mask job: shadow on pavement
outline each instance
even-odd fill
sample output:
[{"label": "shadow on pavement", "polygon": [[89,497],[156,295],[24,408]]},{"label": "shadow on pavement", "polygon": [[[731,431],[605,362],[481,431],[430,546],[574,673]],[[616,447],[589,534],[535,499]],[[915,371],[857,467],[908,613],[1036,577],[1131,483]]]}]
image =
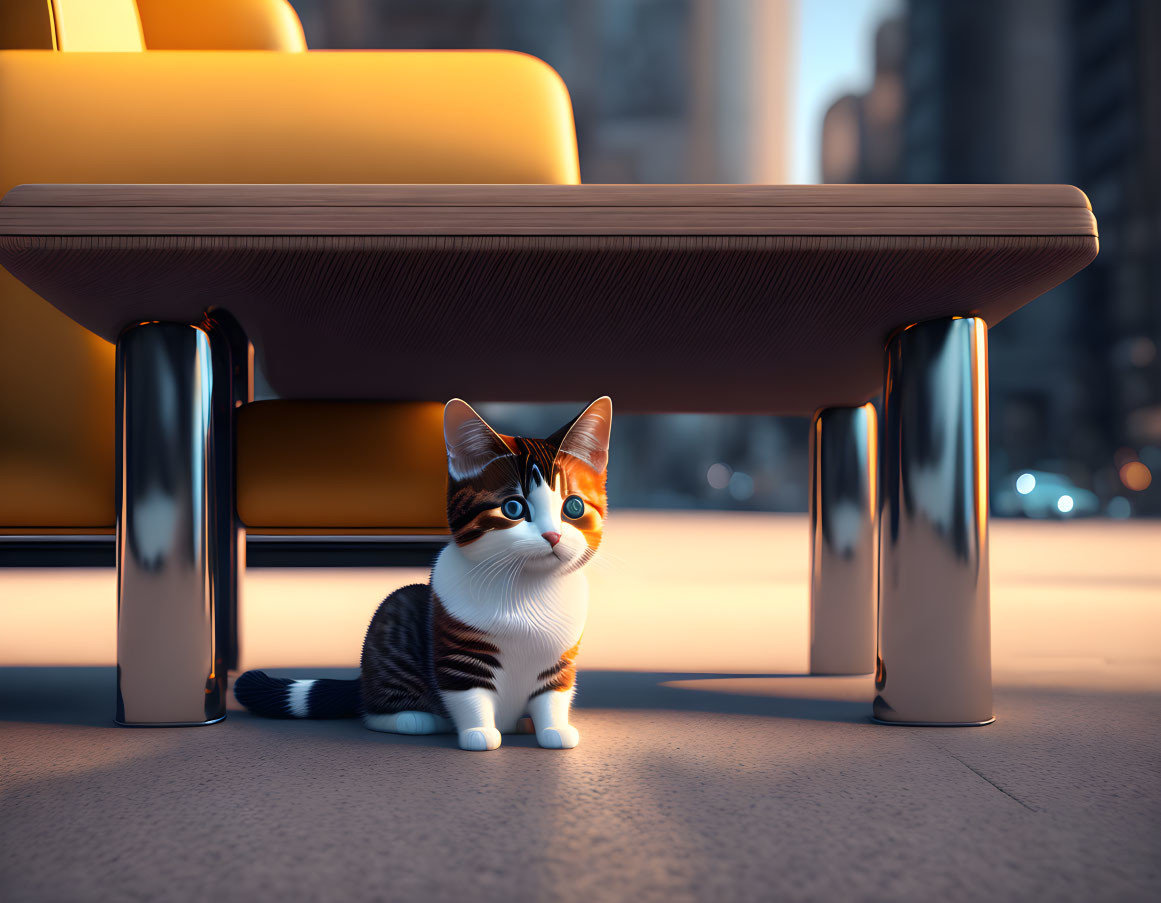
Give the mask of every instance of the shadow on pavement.
[{"label": "shadow on pavement", "polygon": [[[793,682],[821,680],[800,674],[724,674],[689,672],[580,671],[576,707],[584,709],[646,709],[746,715],[827,721],[866,722],[869,702],[795,695]],[[0,722],[54,723],[104,727],[112,725],[115,705],[116,667],[0,667]],[[759,679],[776,686],[785,679],[788,692],[758,695],[664,685],[673,681]],[[357,676],[357,669],[308,668],[268,669],[275,676],[351,678]],[[231,711],[231,717],[250,718],[245,712]]]}]

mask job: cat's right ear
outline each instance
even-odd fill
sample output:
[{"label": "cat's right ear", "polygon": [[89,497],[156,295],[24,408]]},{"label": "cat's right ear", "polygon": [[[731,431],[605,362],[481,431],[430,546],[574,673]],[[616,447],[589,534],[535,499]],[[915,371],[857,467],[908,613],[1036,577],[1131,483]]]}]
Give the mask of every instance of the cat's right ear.
[{"label": "cat's right ear", "polygon": [[500,436],[462,399],[454,398],[446,404],[444,414],[444,435],[450,475],[457,479],[467,479],[480,473],[496,459],[511,454],[511,450]]}]

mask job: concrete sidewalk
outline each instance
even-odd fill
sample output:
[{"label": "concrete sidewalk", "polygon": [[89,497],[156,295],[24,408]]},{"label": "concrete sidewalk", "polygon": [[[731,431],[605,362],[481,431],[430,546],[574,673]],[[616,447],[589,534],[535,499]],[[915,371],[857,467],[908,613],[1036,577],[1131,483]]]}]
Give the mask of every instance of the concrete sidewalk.
[{"label": "concrete sidewalk", "polygon": [[[529,737],[509,737],[495,754],[461,753],[450,737],[405,738],[367,732],[356,722],[269,722],[235,711],[224,725],[200,729],[128,730],[109,726],[114,679],[105,624],[113,616],[108,572],[0,572],[1,655],[14,667],[0,669],[0,894],[6,900],[601,900],[1154,900],[1161,894],[1161,525],[1085,522],[1068,524],[994,523],[993,596],[997,723],[977,730],[881,727],[867,721],[870,678],[806,678],[806,532],[801,517],[620,513],[609,535],[609,566],[594,571],[593,614],[582,651],[576,751],[540,751]],[[370,609],[391,587],[420,576],[402,571],[251,571],[245,621],[247,666],[290,666],[307,677],[354,661]]]}]

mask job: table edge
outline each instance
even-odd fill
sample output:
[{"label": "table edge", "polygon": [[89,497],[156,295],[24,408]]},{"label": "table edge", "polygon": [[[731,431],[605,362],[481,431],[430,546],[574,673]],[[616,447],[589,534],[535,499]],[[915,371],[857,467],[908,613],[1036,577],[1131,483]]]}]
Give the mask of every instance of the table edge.
[{"label": "table edge", "polygon": [[966,236],[1027,237],[1068,235],[1095,238],[1098,234],[1096,220],[1087,208],[986,207],[733,208],[715,207],[345,207],[0,207],[0,235],[8,237],[122,236],[321,237],[480,237],[565,237],[666,236],[677,237],[894,236],[907,237]]},{"label": "table edge", "polygon": [[683,206],[779,207],[786,206],[835,207],[1076,207],[1092,210],[1087,196],[1075,186],[1058,184],[963,184],[929,185],[912,184],[820,185],[632,185],[586,184],[581,185],[381,184],[138,184],[34,183],[15,186],[0,201],[2,207],[271,206],[453,206],[664,207]]}]

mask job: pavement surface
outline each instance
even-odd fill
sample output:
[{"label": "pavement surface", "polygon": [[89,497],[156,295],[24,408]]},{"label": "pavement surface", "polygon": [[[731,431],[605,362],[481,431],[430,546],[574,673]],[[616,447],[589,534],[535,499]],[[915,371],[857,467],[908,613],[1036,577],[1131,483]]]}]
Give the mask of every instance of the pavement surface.
[{"label": "pavement surface", "polygon": [[[822,900],[1157,900],[1161,889],[1161,524],[995,524],[993,535],[993,636],[997,721],[988,727],[960,729],[885,727],[869,722],[870,677],[805,677],[805,525],[799,517],[625,514],[607,552],[615,567],[594,573],[594,610],[582,653],[575,751],[539,750],[530,736],[508,737],[495,753],[462,753],[451,736],[401,737],[368,732],[357,721],[269,721],[235,710],[223,725],[189,729],[119,729],[110,724],[115,677],[103,621],[111,617],[109,572],[0,571],[0,762],[0,900],[16,901],[193,900]],[[276,665],[302,676],[349,676],[363,626],[379,595],[416,576],[403,571],[253,571],[247,576],[246,666]]]}]

